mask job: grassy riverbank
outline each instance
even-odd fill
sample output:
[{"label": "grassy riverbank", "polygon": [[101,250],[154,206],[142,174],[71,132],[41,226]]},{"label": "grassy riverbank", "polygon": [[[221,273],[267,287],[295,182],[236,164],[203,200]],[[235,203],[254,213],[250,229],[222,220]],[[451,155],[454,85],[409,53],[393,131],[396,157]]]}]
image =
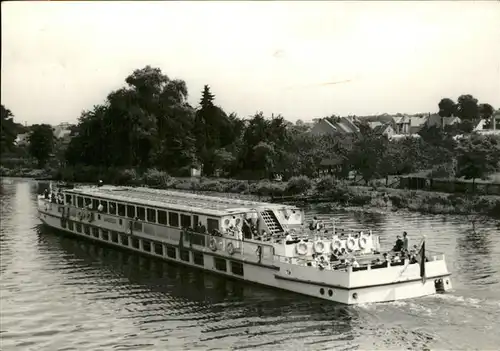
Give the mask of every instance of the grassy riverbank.
[{"label": "grassy riverbank", "polygon": [[112,170],[104,172],[89,168],[84,168],[77,170],[67,168],[53,174],[47,170],[18,170],[14,172],[2,172],[2,176],[15,176],[46,178],[74,182],[96,182],[101,178],[109,184],[138,186],[145,185],[156,188],[215,193],[223,193],[227,196],[300,203],[333,202],[340,206],[351,207],[377,208],[390,211],[394,211],[399,209],[432,214],[459,214],[463,215],[478,214],[487,215],[500,218],[500,196],[490,196],[480,195],[476,196],[380,187],[353,186],[337,180],[332,177],[325,177],[314,180],[303,176],[291,178],[288,182],[274,182],[267,180],[255,181],[215,178],[184,178],[172,177],[164,172],[152,169],[140,174],[134,170]]},{"label": "grassy riverbank", "polygon": [[[121,170],[112,169],[105,172],[91,167],[84,167],[77,170],[73,169],[63,169],[51,175],[53,179],[74,182],[96,182],[101,178],[106,184],[127,185],[135,186],[146,185],[155,188],[217,193],[223,193],[227,196],[300,203],[325,202],[334,202],[340,206],[351,207],[377,208],[390,211],[405,210],[436,214],[460,214],[464,215],[477,214],[487,215],[500,218],[500,196],[495,196],[454,194],[379,187],[353,186],[332,177],[325,177],[313,180],[304,176],[294,177],[286,182],[273,182],[268,180],[254,181],[215,178],[184,178],[172,177],[164,172],[153,169],[140,174],[133,169]],[[27,174],[2,174],[6,176],[33,176],[31,171]],[[37,171],[37,177],[49,176],[50,172]]]}]

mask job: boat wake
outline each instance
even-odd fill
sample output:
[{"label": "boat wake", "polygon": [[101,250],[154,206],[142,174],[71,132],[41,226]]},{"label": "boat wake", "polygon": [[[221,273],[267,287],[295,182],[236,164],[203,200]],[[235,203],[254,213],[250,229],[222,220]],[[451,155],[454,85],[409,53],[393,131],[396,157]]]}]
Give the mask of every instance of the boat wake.
[{"label": "boat wake", "polygon": [[489,306],[496,307],[500,308],[500,300],[496,300],[476,298],[462,296],[458,295],[448,294],[439,294],[432,296],[426,297],[424,298],[429,299],[442,300],[448,302],[451,304],[458,304],[476,307],[484,307]]}]

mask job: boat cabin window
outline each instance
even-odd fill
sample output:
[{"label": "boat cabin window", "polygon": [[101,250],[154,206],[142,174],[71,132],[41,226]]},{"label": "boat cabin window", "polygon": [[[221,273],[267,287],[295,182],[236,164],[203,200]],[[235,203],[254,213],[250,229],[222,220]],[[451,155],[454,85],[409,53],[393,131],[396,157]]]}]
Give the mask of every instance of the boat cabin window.
[{"label": "boat cabin window", "polygon": [[167,218],[166,211],[160,210],[158,210],[158,223],[165,225],[167,225]]},{"label": "boat cabin window", "polygon": [[179,227],[179,217],[178,213],[173,212],[169,212],[169,225],[173,227]]},{"label": "boat cabin window", "polygon": [[114,215],[116,215],[116,211],[117,207],[115,202],[109,202],[108,213]]},{"label": "boat cabin window", "polygon": [[84,207],[83,197],[79,196],[77,198],[77,207],[82,208]]},{"label": "boat cabin window", "polygon": [[126,209],[124,204],[120,204],[119,202],[118,207],[118,214],[119,216],[123,216],[123,218],[126,214]]},{"label": "boat cabin window", "polygon": [[219,220],[210,218],[208,218],[207,221],[207,229],[208,233],[212,233],[214,229],[219,230]]},{"label": "boat cabin window", "polygon": [[92,209],[97,210],[99,205],[99,200],[95,199],[92,199]]},{"label": "boat cabin window", "polygon": [[150,222],[156,223],[156,211],[157,210],[148,208],[147,211],[147,221]]},{"label": "boat cabin window", "polygon": [[90,206],[91,204],[92,203],[90,198],[84,198],[85,206],[86,207]]},{"label": "boat cabin window", "polygon": [[72,204],[72,195],[68,194],[66,194],[65,197],[66,204]]},{"label": "boat cabin window", "polygon": [[191,216],[189,215],[182,214],[180,215],[181,223],[181,228],[191,228]]},{"label": "boat cabin window", "polygon": [[146,208],[142,207],[137,206],[137,218],[140,220],[145,220],[146,215],[145,210],[145,209]]},{"label": "boat cabin window", "polygon": [[103,207],[102,213],[103,211],[103,213],[107,213],[108,211],[108,202],[103,200],[101,200],[100,203]]},{"label": "boat cabin window", "polygon": [[136,217],[135,216],[135,206],[131,205],[127,205],[127,217],[132,218]]}]

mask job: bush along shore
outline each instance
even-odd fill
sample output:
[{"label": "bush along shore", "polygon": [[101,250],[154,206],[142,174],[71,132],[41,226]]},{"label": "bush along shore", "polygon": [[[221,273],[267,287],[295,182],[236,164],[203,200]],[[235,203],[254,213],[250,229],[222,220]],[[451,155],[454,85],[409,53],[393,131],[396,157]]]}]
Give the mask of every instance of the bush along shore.
[{"label": "bush along shore", "polygon": [[140,173],[133,169],[119,170],[113,169],[104,171],[91,167],[84,167],[79,169],[67,168],[52,173],[51,180],[81,183],[96,183],[100,178],[107,184],[134,186],[145,186],[162,189],[173,189],[192,192],[217,194],[223,196],[266,201],[294,203],[303,205],[308,203],[327,202],[335,203],[339,207],[375,208],[388,211],[405,210],[433,214],[486,215],[500,219],[500,196],[450,194],[446,193],[378,187],[356,186],[349,185],[330,176],[313,179],[304,176],[292,177],[289,181],[279,182],[265,180],[253,181],[219,178],[187,178],[173,177],[164,172],[153,169]]}]

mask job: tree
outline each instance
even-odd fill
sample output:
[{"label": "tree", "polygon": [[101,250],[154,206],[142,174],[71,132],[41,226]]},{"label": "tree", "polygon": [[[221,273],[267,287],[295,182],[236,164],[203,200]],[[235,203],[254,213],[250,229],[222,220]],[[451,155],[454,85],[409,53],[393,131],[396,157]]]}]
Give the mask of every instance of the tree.
[{"label": "tree", "polygon": [[481,119],[490,119],[494,112],[494,110],[493,106],[487,103],[481,103],[479,106],[479,112]]},{"label": "tree", "polygon": [[453,100],[449,98],[442,98],[438,105],[439,109],[439,115],[442,117],[451,117],[452,115],[456,115],[457,111],[457,106]]},{"label": "tree", "polygon": [[362,136],[357,140],[349,156],[349,162],[356,171],[360,173],[366,184],[368,184],[370,180],[380,177],[386,177],[388,169],[386,169],[387,163],[383,162],[384,158],[382,155],[385,155],[387,151],[389,140],[384,136],[380,136],[373,133]]},{"label": "tree", "polygon": [[265,142],[260,142],[255,146],[253,148],[254,153],[253,154],[255,164],[258,171],[259,169],[262,173],[263,178],[271,178],[274,170],[275,160],[276,151],[273,144],[269,144]]},{"label": "tree", "polygon": [[177,173],[181,173],[195,162],[194,139],[192,133],[194,118],[194,110],[187,102],[188,91],[185,82],[181,80],[172,80],[159,69],[147,66],[141,69],[134,70],[125,80],[127,86],[110,93],[104,103],[82,113],[73,138],[66,153],[67,162],[73,165],[82,164],[97,166],[101,168],[114,167],[134,167],[145,169],[152,166]]},{"label": "tree", "polygon": [[1,117],[0,122],[0,153],[12,150],[15,141],[17,136],[16,126],[13,120],[13,116],[12,112],[3,105],[1,105],[0,108]]},{"label": "tree", "polygon": [[51,126],[47,124],[39,124],[31,126],[31,133],[29,136],[29,145],[28,150],[31,155],[38,161],[38,165],[40,168],[44,167],[47,161],[50,157],[53,150],[54,144],[54,137],[53,130]]},{"label": "tree", "polygon": [[459,96],[457,106],[457,115],[463,120],[465,119],[474,120],[479,118],[479,111],[478,100],[469,94]]},{"label": "tree", "polygon": [[236,119],[235,115],[229,116],[219,107],[214,104],[215,95],[211,93],[209,86],[205,84],[200,102],[200,108],[196,111],[193,132],[194,137],[196,140],[196,149],[197,157],[203,164],[203,172],[207,175],[212,175],[216,168],[216,163],[220,162],[220,157],[216,155],[217,150],[227,148],[238,138],[238,131],[235,130],[239,124]]},{"label": "tree", "polygon": [[458,167],[457,177],[463,177],[466,179],[472,179],[474,183],[476,178],[484,178],[500,169],[500,138],[491,136],[471,135],[470,138],[466,138],[461,140],[457,150],[458,155],[457,160],[457,169]]}]

